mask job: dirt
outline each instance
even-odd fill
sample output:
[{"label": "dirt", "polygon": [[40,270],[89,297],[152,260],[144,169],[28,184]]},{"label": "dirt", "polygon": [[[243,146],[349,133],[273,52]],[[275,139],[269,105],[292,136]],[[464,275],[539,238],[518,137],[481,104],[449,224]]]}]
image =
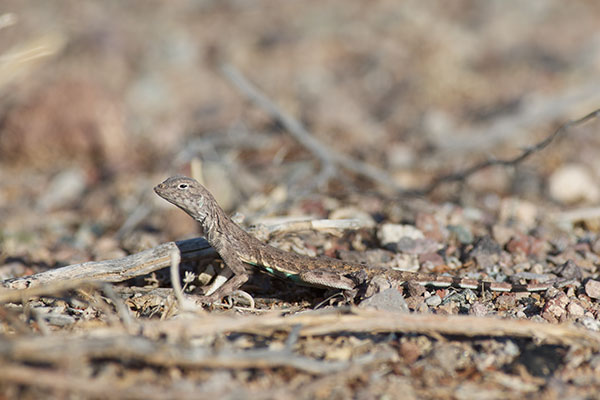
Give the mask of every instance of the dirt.
[{"label": "dirt", "polygon": [[[600,107],[599,48],[595,38],[600,16],[596,3],[453,2],[340,1],[308,2],[253,1],[83,2],[56,1],[43,5],[7,0],[0,11],[0,274],[2,282],[85,262],[120,259],[170,241],[202,236],[195,221],[151,192],[153,186],[172,174],[201,178],[227,212],[259,238],[285,250],[432,273],[515,283],[555,281],[548,291],[505,293],[408,285],[378,294],[362,304],[352,304],[334,291],[301,287],[257,273],[242,289],[248,294],[184,310],[174,294],[168,268],[114,284],[73,283],[66,289],[58,283],[0,295],[0,393],[2,398],[451,398],[595,398],[600,388],[600,274],[598,127],[597,116],[557,132],[557,128]],[[186,261],[180,266],[185,295],[192,301],[221,262],[214,253],[198,261]],[[414,195],[439,178],[487,161],[514,159],[546,138],[552,139],[524,160],[481,169]],[[269,110],[226,73],[234,69],[277,107]],[[317,228],[288,222],[299,219],[334,221],[354,218],[351,228]],[[313,147],[293,133],[288,119],[304,128]]]}]

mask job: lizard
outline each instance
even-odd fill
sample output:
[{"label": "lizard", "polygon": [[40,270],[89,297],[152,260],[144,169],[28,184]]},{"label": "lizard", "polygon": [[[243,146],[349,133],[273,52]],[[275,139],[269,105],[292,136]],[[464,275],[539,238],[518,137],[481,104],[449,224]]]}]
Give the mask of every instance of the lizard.
[{"label": "lizard", "polygon": [[233,273],[231,277],[211,294],[203,297],[202,302],[211,303],[239,289],[248,279],[256,268],[273,276],[288,280],[300,285],[342,290],[352,299],[360,292],[365,298],[378,291],[380,287],[370,288],[368,285],[382,277],[391,287],[398,287],[406,283],[410,283],[441,288],[454,287],[465,289],[482,289],[501,292],[519,291],[524,292],[544,291],[552,287],[551,283],[514,284],[406,271],[345,261],[328,257],[311,257],[285,251],[262,242],[248,233],[230,219],[208,190],[197,181],[186,176],[172,176],[153,188],[156,194],[184,211],[200,223],[206,239]]}]

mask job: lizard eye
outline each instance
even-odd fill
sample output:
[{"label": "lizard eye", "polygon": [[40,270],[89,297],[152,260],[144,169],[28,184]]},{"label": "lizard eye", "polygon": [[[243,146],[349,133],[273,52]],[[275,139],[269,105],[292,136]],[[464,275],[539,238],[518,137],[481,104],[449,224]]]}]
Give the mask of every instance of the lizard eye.
[{"label": "lizard eye", "polygon": [[189,185],[184,183],[182,183],[178,185],[179,189],[187,189]]}]

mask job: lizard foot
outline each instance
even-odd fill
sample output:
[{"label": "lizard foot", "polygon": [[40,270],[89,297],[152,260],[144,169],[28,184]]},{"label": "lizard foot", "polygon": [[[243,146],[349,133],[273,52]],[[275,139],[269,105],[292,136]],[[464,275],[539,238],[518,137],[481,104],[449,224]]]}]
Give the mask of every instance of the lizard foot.
[{"label": "lizard foot", "polygon": [[219,287],[212,293],[210,295],[200,296],[196,299],[203,304],[211,304],[236,291],[248,280],[249,276],[245,274],[241,274],[239,275],[235,275]]},{"label": "lizard foot", "polygon": [[255,307],[255,302],[252,296],[246,292],[242,290],[237,290],[226,296],[225,295],[224,299],[227,299],[230,307],[233,307],[235,299],[236,300],[241,299],[246,301],[243,301],[247,304],[250,309],[254,309]]}]

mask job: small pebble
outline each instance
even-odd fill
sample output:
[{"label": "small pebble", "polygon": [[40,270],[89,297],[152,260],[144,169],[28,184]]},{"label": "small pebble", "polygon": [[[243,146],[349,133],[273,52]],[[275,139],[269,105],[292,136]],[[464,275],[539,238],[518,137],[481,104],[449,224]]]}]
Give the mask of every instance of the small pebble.
[{"label": "small pebble", "polygon": [[498,243],[494,241],[491,237],[487,236],[483,236],[476,242],[473,248],[469,254],[469,256],[475,259],[479,265],[480,265],[484,268],[488,268],[495,264],[499,255],[502,251],[502,249]]},{"label": "small pebble", "polygon": [[408,292],[411,297],[416,296],[421,296],[426,290],[424,286],[420,284],[414,282],[408,281],[407,286]]},{"label": "small pebble", "polygon": [[423,254],[419,255],[419,263],[424,266],[427,262],[430,266],[434,268],[435,267],[445,265],[445,261],[444,261],[443,257],[436,253],[425,253],[427,254]]},{"label": "small pebble", "polygon": [[430,239],[414,239],[407,237],[403,237],[397,242],[393,244],[389,244],[385,247],[391,247],[394,251],[399,252],[413,254],[417,254],[432,253],[442,248],[444,246]]},{"label": "small pebble", "polygon": [[538,256],[543,253],[545,242],[532,236],[520,233],[516,233],[508,242],[506,245],[506,249],[512,254],[519,253],[526,255],[534,255]]},{"label": "small pebble", "polygon": [[473,242],[474,238],[472,233],[465,227],[461,225],[450,225],[449,227],[448,225],[448,230],[455,235],[458,240],[461,244],[469,244]]},{"label": "small pebble", "polygon": [[411,342],[404,342],[400,344],[399,351],[400,356],[404,359],[404,362],[408,364],[406,365],[410,365],[418,360],[418,358],[422,355],[422,351],[420,347],[416,344]]},{"label": "small pebble", "polygon": [[588,296],[595,299],[599,299],[600,297],[600,281],[590,279],[586,282],[585,287],[585,291]]},{"label": "small pebble", "polygon": [[406,313],[409,312],[408,306],[402,294],[396,288],[391,288],[375,294],[360,303],[359,308],[372,308],[378,310],[390,311]]},{"label": "small pebble", "polygon": [[437,294],[426,299],[425,302],[427,305],[431,307],[435,307],[441,304],[442,300]]},{"label": "small pebble", "polygon": [[552,198],[564,204],[571,204],[579,201],[596,202],[600,199],[600,189],[598,185],[598,181],[585,166],[578,164],[570,164],[562,167],[555,171],[549,178],[549,191]]},{"label": "small pebble", "polygon": [[447,239],[448,234],[447,230],[434,214],[423,212],[417,214],[415,221],[415,225],[427,238],[437,242],[441,242]]},{"label": "small pebble", "polygon": [[569,260],[555,269],[557,270],[554,271],[557,275],[567,279],[575,279],[580,280],[583,276],[581,269],[577,266],[573,260]]},{"label": "small pebble", "polygon": [[516,305],[517,301],[516,297],[512,294],[504,294],[497,297],[496,302],[496,306],[500,309],[504,309],[504,310],[512,308]]},{"label": "small pebble", "polygon": [[573,301],[567,306],[567,310],[571,316],[583,316],[585,311],[585,309],[577,302]]},{"label": "small pebble", "polygon": [[377,235],[382,245],[386,245],[395,243],[399,242],[402,238],[407,237],[413,239],[424,239],[424,234],[419,230],[413,226],[409,225],[393,224],[382,224],[378,231]]},{"label": "small pebble", "polygon": [[488,310],[486,306],[483,304],[479,302],[474,302],[469,310],[469,314],[472,315],[480,317],[486,316],[488,314]]},{"label": "small pebble", "polygon": [[569,300],[565,294],[560,291],[557,296],[548,300],[544,308],[544,313],[548,313],[555,317],[555,318],[559,318],[564,315],[566,311],[566,307],[569,302]]},{"label": "small pebble", "polygon": [[515,233],[515,229],[513,228],[498,224],[495,224],[492,228],[492,235],[494,240],[502,246],[506,245],[507,242],[512,238]]},{"label": "small pebble", "polygon": [[418,256],[414,255],[406,254],[397,254],[394,258],[394,268],[406,271],[410,271],[415,272],[419,270],[420,266],[418,259]]},{"label": "small pebble", "polygon": [[581,319],[581,322],[585,328],[596,332],[600,331],[600,321],[596,320],[594,317],[590,317],[586,316]]},{"label": "small pebble", "polygon": [[538,210],[538,206],[534,204],[524,200],[513,198],[503,199],[500,205],[500,213],[499,218],[501,222],[515,221],[519,222],[521,226],[529,228],[533,227],[537,224]]},{"label": "small pebble", "polygon": [[417,312],[421,313],[425,313],[429,312],[429,309],[426,303],[424,302],[420,302],[422,303],[419,303],[415,310]]}]

